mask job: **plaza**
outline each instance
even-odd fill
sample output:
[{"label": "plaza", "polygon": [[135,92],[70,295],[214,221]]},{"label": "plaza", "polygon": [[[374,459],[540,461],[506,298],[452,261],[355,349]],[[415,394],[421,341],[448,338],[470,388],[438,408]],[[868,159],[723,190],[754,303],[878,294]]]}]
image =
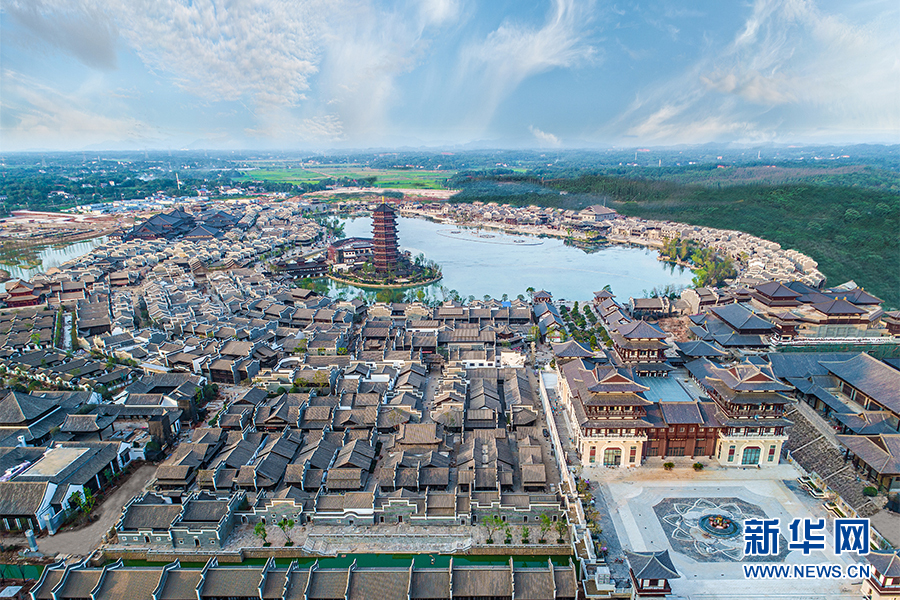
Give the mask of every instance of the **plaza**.
[{"label": "plaza", "polygon": [[[625,471],[594,466],[583,468],[582,477],[591,481],[598,510],[608,513],[623,549],[638,552],[668,550],[682,578],[670,581],[674,597],[697,599],[728,598],[857,598],[860,580],[745,580],[743,564],[749,562],[796,564],[841,564],[843,569],[858,561],[855,555],[835,556],[832,546],[833,519],[827,515],[820,502],[802,492],[795,482],[799,474],[793,466],[785,464],[766,469],[733,469],[710,465],[698,472],[682,459],[671,472],[654,463]],[[781,520],[780,552],[777,556],[743,557],[743,534],[722,538],[701,532],[697,520],[711,514],[721,514],[738,522],[753,517]],[[812,551],[808,556],[787,548],[788,525],[794,518],[827,519],[826,551]]]}]

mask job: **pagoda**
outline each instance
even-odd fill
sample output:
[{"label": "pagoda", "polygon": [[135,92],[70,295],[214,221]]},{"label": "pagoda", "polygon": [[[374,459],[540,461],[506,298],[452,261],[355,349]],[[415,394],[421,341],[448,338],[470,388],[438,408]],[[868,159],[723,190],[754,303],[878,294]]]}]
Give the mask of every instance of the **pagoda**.
[{"label": "pagoda", "polygon": [[398,263],[399,253],[395,211],[388,204],[381,203],[373,212],[373,243],[374,265],[377,272],[384,273],[391,271],[396,271]]}]

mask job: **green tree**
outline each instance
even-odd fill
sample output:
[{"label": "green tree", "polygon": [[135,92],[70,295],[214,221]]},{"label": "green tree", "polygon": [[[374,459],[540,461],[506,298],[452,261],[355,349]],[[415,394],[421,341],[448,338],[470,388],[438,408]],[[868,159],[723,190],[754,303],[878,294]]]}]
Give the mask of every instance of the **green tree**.
[{"label": "green tree", "polygon": [[284,516],[276,525],[282,530],[289,543],[291,541],[289,536],[288,531],[294,527],[295,521]]},{"label": "green tree", "polygon": [[487,539],[488,543],[493,543],[493,534],[504,525],[504,521],[498,516],[494,515],[495,516],[485,516],[482,521],[483,525],[488,529],[488,537]]},{"label": "green tree", "polygon": [[567,534],[569,529],[567,523],[561,515],[555,524],[558,536],[558,542],[563,543]]},{"label": "green tree", "polygon": [[254,528],[254,534],[262,539],[262,540],[265,545],[267,542],[267,533],[265,524],[259,521]]},{"label": "green tree", "polygon": [[539,518],[540,518],[540,543],[546,543],[546,536],[553,526],[553,522],[551,517],[547,513],[542,513]]}]

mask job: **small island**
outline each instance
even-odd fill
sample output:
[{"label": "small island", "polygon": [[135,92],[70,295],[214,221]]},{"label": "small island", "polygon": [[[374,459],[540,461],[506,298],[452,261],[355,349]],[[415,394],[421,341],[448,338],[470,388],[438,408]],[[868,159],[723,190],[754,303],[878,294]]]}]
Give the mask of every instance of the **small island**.
[{"label": "small island", "polygon": [[373,212],[373,239],[347,238],[332,243],[328,249],[328,263],[332,266],[328,278],[341,283],[368,288],[408,288],[430,284],[442,279],[441,267],[421,254],[413,258],[409,252],[400,252],[398,241],[395,210],[383,202]]}]

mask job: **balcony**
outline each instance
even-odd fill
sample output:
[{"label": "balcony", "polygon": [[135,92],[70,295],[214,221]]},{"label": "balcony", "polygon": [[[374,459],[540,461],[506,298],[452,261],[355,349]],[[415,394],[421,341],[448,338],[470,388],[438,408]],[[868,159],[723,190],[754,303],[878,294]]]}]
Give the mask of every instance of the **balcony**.
[{"label": "balcony", "polygon": [[776,438],[787,437],[785,433],[773,433],[775,432],[763,433],[759,432],[755,433],[727,433],[723,431],[720,436],[724,438]]},{"label": "balcony", "polygon": [[583,434],[584,439],[608,439],[613,438],[617,439],[626,438],[634,438],[647,439],[647,432],[639,431],[634,433],[619,433],[587,434]]}]

